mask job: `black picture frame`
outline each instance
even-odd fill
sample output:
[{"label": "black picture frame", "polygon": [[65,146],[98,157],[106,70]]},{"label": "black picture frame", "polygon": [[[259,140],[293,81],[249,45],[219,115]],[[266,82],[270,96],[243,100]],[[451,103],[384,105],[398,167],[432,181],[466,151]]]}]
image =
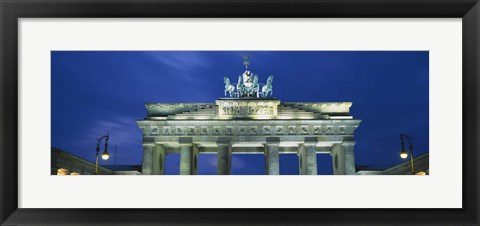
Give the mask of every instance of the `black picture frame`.
[{"label": "black picture frame", "polygon": [[[479,115],[480,33],[480,5],[477,0],[411,0],[407,1],[387,0],[240,0],[120,0],[116,1],[100,0],[0,0],[1,31],[0,118],[0,225],[246,225],[405,225],[479,225],[479,158],[478,119]],[[303,18],[313,17],[408,18],[462,18],[463,72],[462,78],[463,152],[463,178],[462,209],[30,209],[18,208],[18,159],[17,155],[18,129],[18,22],[18,18],[78,18],[161,17],[200,17],[229,18],[233,17],[264,18],[268,17]]]}]

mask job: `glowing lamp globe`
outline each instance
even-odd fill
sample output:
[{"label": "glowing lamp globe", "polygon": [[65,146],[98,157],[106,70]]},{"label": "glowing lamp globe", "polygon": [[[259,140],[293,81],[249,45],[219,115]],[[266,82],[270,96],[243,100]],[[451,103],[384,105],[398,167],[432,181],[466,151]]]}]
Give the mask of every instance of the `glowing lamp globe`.
[{"label": "glowing lamp globe", "polygon": [[104,160],[108,160],[109,159],[109,155],[108,152],[105,151],[102,155],[102,159]]}]

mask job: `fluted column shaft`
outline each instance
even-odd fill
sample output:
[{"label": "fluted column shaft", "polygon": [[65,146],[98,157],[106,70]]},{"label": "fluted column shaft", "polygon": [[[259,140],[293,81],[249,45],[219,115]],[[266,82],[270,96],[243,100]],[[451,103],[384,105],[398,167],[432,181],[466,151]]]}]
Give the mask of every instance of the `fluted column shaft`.
[{"label": "fluted column shaft", "polygon": [[152,174],[157,175],[164,175],[165,173],[165,163],[166,151],[164,146],[160,144],[158,145],[156,145],[153,150],[153,163]]},{"label": "fluted column shaft", "polygon": [[333,175],[355,175],[356,173],[355,161],[354,154],[354,143],[352,142],[341,142],[343,143],[333,145],[331,150],[332,156]]},{"label": "fluted column shaft", "polygon": [[198,175],[198,162],[199,148],[198,144],[193,144],[192,149],[192,158],[191,167],[192,171],[191,174],[194,175]]},{"label": "fluted column shaft", "polygon": [[217,174],[220,175],[230,175],[231,173],[231,164],[232,144],[226,139],[219,139],[217,142]]},{"label": "fluted column shaft", "polygon": [[143,144],[143,150],[142,169],[142,175],[151,175],[153,171],[153,150],[155,145],[153,144]]},{"label": "fluted column shaft", "polygon": [[300,144],[298,152],[299,158],[299,164],[300,170],[299,170],[301,175],[317,175],[318,172],[317,169],[316,146],[317,142],[316,138],[312,138],[306,137],[304,143]]},{"label": "fluted column shaft", "polygon": [[191,137],[181,137],[180,139],[179,137],[180,153],[180,175],[192,175],[194,172],[194,167],[197,164],[192,161],[194,160],[193,151],[192,145],[193,146]]},{"label": "fluted column shaft", "polygon": [[265,150],[266,170],[266,174],[269,175],[280,175],[279,154],[279,148],[280,138],[276,137],[269,137],[266,139]]}]

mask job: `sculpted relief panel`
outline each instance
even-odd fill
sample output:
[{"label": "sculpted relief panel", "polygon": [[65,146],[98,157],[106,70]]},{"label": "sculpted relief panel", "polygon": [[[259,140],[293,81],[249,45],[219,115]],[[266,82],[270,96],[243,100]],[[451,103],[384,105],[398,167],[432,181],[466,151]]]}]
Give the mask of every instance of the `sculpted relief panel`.
[{"label": "sculpted relief panel", "polygon": [[222,108],[223,110],[223,114],[221,115],[272,115],[273,117],[274,113],[272,107],[266,106],[223,106]]},{"label": "sculpted relief panel", "polygon": [[225,135],[230,136],[234,135],[233,130],[233,128],[231,127],[226,127],[225,130]]},{"label": "sculpted relief panel", "polygon": [[156,126],[152,126],[150,129],[150,134],[153,135],[158,135],[159,131],[158,132],[158,127]]},{"label": "sculpted relief panel", "polygon": [[195,131],[195,127],[189,127],[188,130],[188,135],[196,135]]},{"label": "sculpted relief panel", "polygon": [[257,127],[251,127],[249,133],[249,135],[258,135],[258,132]]},{"label": "sculpted relief panel", "polygon": [[205,136],[209,135],[208,128],[209,127],[201,127],[201,131],[200,135]]},{"label": "sculpted relief panel", "polygon": [[219,107],[219,111],[218,113],[220,117],[253,117],[266,117],[270,116],[272,117],[277,115],[277,107],[280,101],[272,100],[250,101],[224,100],[217,100],[217,104]]}]

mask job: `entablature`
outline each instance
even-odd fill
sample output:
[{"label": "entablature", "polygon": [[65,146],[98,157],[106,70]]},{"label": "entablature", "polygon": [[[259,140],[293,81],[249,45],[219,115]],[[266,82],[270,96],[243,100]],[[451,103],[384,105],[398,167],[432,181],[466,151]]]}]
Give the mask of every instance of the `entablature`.
[{"label": "entablature", "polygon": [[[216,153],[219,144],[219,140],[223,140],[222,145],[231,145],[233,152],[240,153],[260,153],[264,151],[265,146],[269,144],[269,139],[274,138],[278,139],[278,145],[284,153],[296,153],[298,147],[307,143],[312,144],[316,147],[317,153],[327,153],[333,145],[347,142],[348,143],[354,143],[354,136],[346,136],[265,136],[255,136],[247,137],[237,136],[233,137],[217,136],[204,137],[198,136],[189,137],[183,136],[145,136],[143,142],[145,144],[160,145],[167,149],[169,153],[174,153],[178,152],[183,140],[188,139],[192,145],[201,148],[201,152],[206,153]],[[225,142],[226,139],[229,142]]]},{"label": "entablature", "polygon": [[355,130],[361,122],[361,120],[231,120],[227,121],[219,120],[186,120],[182,121],[170,120],[161,121],[141,120],[136,122],[142,130],[144,136],[269,136],[274,135],[291,136],[300,135],[298,136],[313,135],[353,135]]}]

